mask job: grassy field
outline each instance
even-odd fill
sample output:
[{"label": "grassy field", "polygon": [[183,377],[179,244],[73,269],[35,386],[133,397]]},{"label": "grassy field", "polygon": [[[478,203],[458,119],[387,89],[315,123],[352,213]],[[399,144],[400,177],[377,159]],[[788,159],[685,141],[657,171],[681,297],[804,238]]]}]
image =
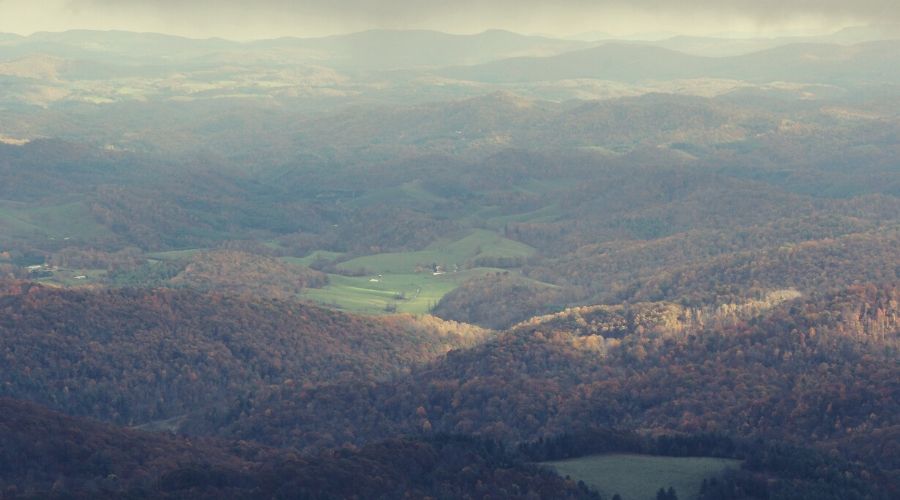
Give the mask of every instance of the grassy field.
[{"label": "grassy field", "polygon": [[206,251],[204,248],[193,248],[195,249],[174,250],[170,251],[150,253],[146,254],[147,259],[168,261],[169,260],[181,260],[188,259],[201,252]]},{"label": "grassy field", "polygon": [[414,272],[417,266],[429,266],[435,263],[450,271],[456,266],[462,267],[468,260],[480,257],[528,257],[536,251],[528,245],[505,238],[494,232],[480,229],[473,231],[464,238],[450,242],[438,242],[421,251],[379,254],[361,257],[341,263],[340,267],[350,270],[363,268],[373,273],[409,274]]},{"label": "grassy field", "polygon": [[487,268],[478,268],[455,273],[451,273],[435,276],[430,273],[385,274],[360,277],[349,277],[338,275],[329,275],[330,283],[326,287],[304,290],[303,297],[333,307],[352,312],[371,314],[382,314],[386,312],[389,305],[396,306],[396,311],[417,314],[426,313],[447,293],[453,290],[464,280],[470,277],[499,270]]},{"label": "grassy field", "polygon": [[[59,269],[54,272],[53,276],[36,279],[38,282],[68,287],[90,285],[101,281],[107,276],[107,271],[103,269]],[[76,279],[76,276],[85,276],[81,279]]]},{"label": "grassy field", "polygon": [[55,239],[71,239],[75,241],[94,240],[113,237],[114,235],[105,227],[97,223],[87,207],[81,202],[75,201],[52,206],[38,207],[0,207],[0,229],[5,237],[25,238],[36,237]]},{"label": "grassy field", "polygon": [[[359,277],[350,277],[334,274],[330,275],[330,284],[324,288],[304,290],[303,296],[319,303],[357,313],[382,314],[393,308],[397,311],[417,314],[426,313],[444,296],[468,278],[502,270],[485,267],[465,269],[467,263],[476,258],[491,257],[527,257],[536,252],[532,247],[503,237],[496,232],[478,229],[457,240],[439,241],[420,251],[377,254],[355,258],[339,264],[341,268],[349,270],[366,269],[367,275]],[[341,255],[331,252],[319,251],[302,258],[282,258],[284,262],[300,265],[307,265],[317,258],[333,260]],[[438,264],[444,272],[438,275],[433,274],[431,264]]]},{"label": "grassy field", "polygon": [[279,259],[284,262],[290,264],[308,266],[315,261],[320,260],[332,261],[343,255],[342,253],[323,250],[317,250],[303,257],[283,257]]},{"label": "grassy field", "polygon": [[363,207],[384,202],[390,202],[391,204],[414,207],[426,207],[446,201],[442,198],[428,191],[422,187],[420,181],[408,182],[396,187],[376,190],[356,199],[351,202],[352,206]]},{"label": "grassy field", "polygon": [[655,500],[658,488],[674,487],[680,500],[690,500],[696,498],[699,493],[703,479],[718,475],[727,468],[737,468],[740,462],[736,460],[700,457],[669,457],[627,454],[608,454],[591,456],[568,460],[544,463],[556,470],[562,475],[581,480],[599,491],[603,498],[610,498],[617,493],[625,500]]},{"label": "grassy field", "polygon": [[496,214],[494,209],[484,210],[478,214],[483,217],[487,225],[490,227],[498,229],[509,223],[528,222],[551,222],[561,217],[562,212],[556,205],[549,205],[540,209],[529,212],[510,214]]}]

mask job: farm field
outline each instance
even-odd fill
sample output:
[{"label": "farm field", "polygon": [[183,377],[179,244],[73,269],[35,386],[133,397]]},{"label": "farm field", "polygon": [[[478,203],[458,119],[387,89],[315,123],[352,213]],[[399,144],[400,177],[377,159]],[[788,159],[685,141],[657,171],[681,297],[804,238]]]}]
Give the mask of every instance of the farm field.
[{"label": "farm field", "polygon": [[[329,275],[330,283],[322,288],[304,290],[303,297],[325,305],[359,313],[376,314],[388,312],[398,312],[418,314],[427,313],[446,294],[471,277],[505,270],[486,266],[472,267],[472,264],[480,261],[489,262],[493,259],[514,259],[527,258],[535,253],[535,248],[506,238],[491,230],[475,229],[461,239],[436,242],[424,250],[407,252],[385,253],[358,257],[338,264],[340,268],[348,270],[365,270],[366,275],[350,277],[334,274]],[[287,263],[307,265],[317,258],[333,259],[341,255],[331,252],[319,251],[302,258],[282,258]]]},{"label": "farm field", "polygon": [[90,212],[87,206],[80,202],[69,202],[64,204],[36,207],[6,207],[0,206],[0,229],[3,237],[10,238],[16,237],[21,238],[71,239],[73,243],[77,241],[95,241],[114,236],[109,230],[96,222]]},{"label": "farm field", "polygon": [[303,257],[282,257],[279,259],[286,263],[290,264],[308,266],[318,260],[332,261],[344,254],[340,254],[342,253],[323,250],[317,250]]},{"label": "farm field", "polygon": [[380,189],[356,199],[352,202],[354,206],[363,207],[374,203],[387,202],[396,203],[408,206],[419,206],[428,207],[446,200],[430,192],[423,188],[420,181],[410,181],[392,188]]},{"label": "farm field", "polygon": [[39,282],[52,285],[70,287],[82,286],[95,284],[103,281],[107,275],[106,269],[67,269],[61,268],[55,270],[51,276],[35,279]]},{"label": "farm field", "polygon": [[201,252],[205,251],[207,249],[199,248],[194,248],[192,249],[174,250],[161,252],[147,253],[146,257],[153,260],[157,260],[166,261],[188,259]]},{"label": "farm field", "polygon": [[369,275],[362,277],[350,277],[339,275],[329,275],[330,284],[322,288],[311,288],[303,291],[303,297],[327,306],[358,313],[379,314],[394,312],[421,314],[427,313],[443,296],[451,291],[467,278],[479,275],[503,270],[488,268],[476,268],[455,273],[448,273],[436,276],[429,272],[400,274]]},{"label": "farm field", "polygon": [[365,269],[370,272],[404,274],[414,272],[417,267],[436,264],[449,271],[455,266],[463,267],[469,261],[481,258],[526,258],[536,253],[533,247],[505,238],[494,232],[478,229],[461,239],[451,242],[440,242],[433,244],[424,250],[411,252],[386,253],[360,257],[341,263],[340,267],[348,270]]},{"label": "farm field", "polygon": [[496,208],[485,209],[477,214],[481,217],[485,219],[486,226],[500,230],[505,224],[516,222],[551,222],[562,216],[562,212],[558,206],[554,205],[549,205],[530,212],[506,214],[498,214]]},{"label": "farm field", "polygon": [[738,460],[703,457],[670,457],[628,454],[607,454],[590,456],[567,460],[543,463],[559,472],[561,476],[569,476],[576,480],[581,480],[599,491],[603,498],[610,498],[615,494],[619,494],[623,500],[655,500],[658,489],[674,487],[679,499],[688,500],[696,498],[699,494],[703,479],[717,476],[727,468],[736,468],[741,464]]}]

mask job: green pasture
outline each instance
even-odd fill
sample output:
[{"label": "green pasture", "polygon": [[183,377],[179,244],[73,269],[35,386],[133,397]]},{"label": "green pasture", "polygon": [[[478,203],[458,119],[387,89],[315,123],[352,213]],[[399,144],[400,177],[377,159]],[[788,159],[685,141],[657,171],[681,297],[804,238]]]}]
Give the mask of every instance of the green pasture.
[{"label": "green pasture", "polygon": [[320,260],[332,261],[340,257],[342,253],[323,250],[317,250],[303,257],[283,257],[279,259],[288,264],[308,266],[314,262]]},{"label": "green pasture", "polygon": [[396,307],[396,311],[417,314],[427,313],[443,296],[457,287],[461,282],[470,277],[500,270],[487,268],[478,268],[455,273],[449,273],[435,276],[431,272],[396,274],[376,274],[359,277],[352,277],[337,275],[329,275],[330,283],[323,288],[303,290],[303,297],[322,304],[352,312],[371,314],[385,314],[390,306]]},{"label": "green pasture", "polygon": [[488,226],[499,229],[505,225],[511,223],[516,223],[529,222],[533,223],[544,222],[551,222],[562,216],[563,212],[555,205],[549,205],[530,212],[509,214],[497,214],[494,210],[490,209],[483,211],[479,214],[485,221]]},{"label": "green pasture", "polygon": [[528,257],[535,252],[534,248],[519,242],[505,238],[495,232],[479,229],[473,231],[462,239],[450,242],[436,242],[424,250],[410,252],[384,253],[360,257],[341,263],[339,267],[349,270],[364,269],[372,273],[408,274],[415,272],[417,267],[429,267],[434,263],[447,270],[453,270],[455,266],[464,267],[467,261],[480,257]]},{"label": "green pasture", "polygon": [[698,496],[703,479],[717,476],[728,468],[739,468],[740,461],[736,460],[704,457],[672,457],[626,454],[604,454],[544,463],[558,472],[561,476],[569,476],[576,480],[581,480],[598,491],[605,498],[610,498],[617,493],[625,500],[655,500],[657,491],[661,488],[674,487],[680,500],[692,500]]},{"label": "green pasture", "polygon": [[145,255],[148,259],[168,261],[175,260],[184,260],[189,259],[201,252],[206,251],[204,248],[193,248],[191,249],[187,249],[159,252],[149,253]]},{"label": "green pasture", "polygon": [[[103,282],[107,275],[106,269],[56,269],[51,276],[43,277],[36,279],[36,281],[47,284],[57,285],[67,287],[72,287],[83,286]],[[84,276],[84,278],[76,279],[79,276]]]},{"label": "green pasture", "polygon": [[423,188],[420,181],[411,181],[395,187],[376,190],[353,200],[352,205],[358,207],[363,207],[381,203],[389,203],[393,205],[414,206],[430,206],[447,201],[442,198],[434,194]]},{"label": "green pasture", "polygon": [[38,237],[52,239],[64,239],[68,238],[74,241],[96,240],[114,236],[109,229],[97,222],[90,212],[89,208],[82,202],[76,201],[54,205],[39,207],[13,206],[15,205],[0,206],[0,230],[6,238],[23,238]]}]

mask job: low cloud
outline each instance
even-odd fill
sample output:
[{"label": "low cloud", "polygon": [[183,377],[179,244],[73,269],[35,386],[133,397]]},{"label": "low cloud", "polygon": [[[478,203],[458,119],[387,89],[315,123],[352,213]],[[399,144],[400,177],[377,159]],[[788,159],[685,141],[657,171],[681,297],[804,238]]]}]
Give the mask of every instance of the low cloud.
[{"label": "low cloud", "polygon": [[374,28],[422,28],[458,32],[475,32],[490,28],[500,28],[523,32],[566,34],[595,30],[613,33],[660,31],[694,34],[746,30],[765,31],[815,29],[822,30],[855,24],[900,23],[900,8],[894,0],[557,0],[552,2],[532,0],[459,0],[452,2],[432,0],[100,0],[0,0],[0,29],[21,32],[41,24],[47,29],[84,28],[112,28],[172,32],[202,36],[251,37],[287,35],[318,35]]}]

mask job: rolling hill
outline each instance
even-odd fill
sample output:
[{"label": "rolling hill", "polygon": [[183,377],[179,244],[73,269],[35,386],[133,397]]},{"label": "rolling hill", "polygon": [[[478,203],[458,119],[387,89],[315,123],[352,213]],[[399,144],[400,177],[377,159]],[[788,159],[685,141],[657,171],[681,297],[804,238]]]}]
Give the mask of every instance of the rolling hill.
[{"label": "rolling hill", "polygon": [[649,80],[689,79],[702,77],[725,78],[755,82],[784,81],[826,83],[898,83],[897,41],[878,41],[849,46],[818,44],[793,44],[744,55],[714,58],[690,55],[665,48],[634,44],[608,43],[598,47],[578,50],[554,56],[513,58],[467,67],[459,67],[440,70],[438,74],[451,78],[492,83],[515,83],[586,78],[630,82]]},{"label": "rolling hill", "polygon": [[596,494],[547,470],[526,463],[490,443],[467,438],[395,439],[371,445],[358,450],[341,450],[302,457],[288,451],[263,447],[251,443],[207,440],[118,428],[86,419],[68,417],[30,403],[0,397],[0,468],[5,498],[61,497],[79,499],[116,498],[193,499],[346,498],[452,498],[489,494],[518,499],[534,498],[597,499]]},{"label": "rolling hill", "polygon": [[295,385],[308,387],[352,379],[368,381],[400,374],[451,349],[482,342],[489,334],[481,329],[433,320],[402,317],[379,319],[356,317],[290,301],[225,295],[221,293],[158,289],[64,290],[20,282],[4,283],[0,297],[0,343],[7,354],[0,373],[1,395],[37,401],[74,415],[83,415],[124,424],[140,424],[177,417],[204,406],[216,405],[272,386]]}]

